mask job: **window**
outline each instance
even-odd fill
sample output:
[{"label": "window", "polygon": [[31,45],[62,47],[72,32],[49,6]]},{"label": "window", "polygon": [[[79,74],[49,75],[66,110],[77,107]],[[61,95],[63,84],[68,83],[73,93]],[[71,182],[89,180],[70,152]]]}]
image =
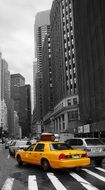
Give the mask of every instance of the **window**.
[{"label": "window", "polygon": [[70,143],[71,146],[75,145],[73,146],[78,145],[77,140],[78,139],[71,139],[69,143]]},{"label": "window", "polygon": [[87,139],[85,140],[88,146],[89,144],[90,146],[93,145],[103,145],[104,144],[101,140],[97,139]]},{"label": "window", "polygon": [[83,141],[81,139],[77,139],[77,145],[81,145],[79,146],[83,145]]},{"label": "window", "polygon": [[67,102],[68,105],[71,105],[71,99],[68,99]]},{"label": "window", "polygon": [[52,151],[57,150],[68,150],[69,148],[66,143],[59,143],[55,144],[50,144],[50,148]]},{"label": "window", "polygon": [[73,98],[73,104],[76,105],[77,105],[77,98]]},{"label": "window", "polygon": [[35,144],[32,144],[28,149],[27,147],[27,151],[33,151],[33,149],[35,146]]},{"label": "window", "polygon": [[35,151],[40,151],[38,152],[43,151],[44,151],[44,144],[37,144],[36,148],[35,146]]}]

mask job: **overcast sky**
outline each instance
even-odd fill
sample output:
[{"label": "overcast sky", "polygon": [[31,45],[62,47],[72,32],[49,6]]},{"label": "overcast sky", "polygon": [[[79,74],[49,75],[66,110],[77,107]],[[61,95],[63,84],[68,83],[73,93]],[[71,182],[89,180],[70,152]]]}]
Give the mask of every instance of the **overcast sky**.
[{"label": "overcast sky", "polygon": [[52,4],[52,0],[0,0],[0,50],[2,53],[2,57],[6,60],[8,64],[9,70],[11,74],[18,73],[22,74],[25,78],[26,80],[26,84],[30,84],[32,87],[33,79],[33,71],[34,51],[34,27],[35,17],[36,13],[41,11],[50,9]]}]

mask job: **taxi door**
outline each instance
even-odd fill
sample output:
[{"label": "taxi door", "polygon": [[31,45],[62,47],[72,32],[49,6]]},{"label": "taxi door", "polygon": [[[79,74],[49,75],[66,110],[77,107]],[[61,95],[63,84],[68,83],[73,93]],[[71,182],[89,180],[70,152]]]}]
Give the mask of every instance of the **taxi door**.
[{"label": "taxi door", "polygon": [[25,149],[25,152],[23,160],[26,162],[32,164],[30,163],[34,163],[32,162],[33,158],[33,152],[35,145],[36,144],[32,144],[26,151]]},{"label": "taxi door", "polygon": [[32,163],[35,164],[40,165],[40,161],[44,153],[44,148],[45,144],[43,143],[38,143],[35,148],[32,152]]}]

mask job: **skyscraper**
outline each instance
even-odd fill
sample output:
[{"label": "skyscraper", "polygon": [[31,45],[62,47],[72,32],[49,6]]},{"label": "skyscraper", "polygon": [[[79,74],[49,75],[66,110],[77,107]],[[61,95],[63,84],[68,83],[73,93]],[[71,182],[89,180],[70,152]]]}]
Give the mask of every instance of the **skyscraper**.
[{"label": "skyscraper", "polygon": [[19,125],[21,126],[22,130],[22,136],[29,136],[29,135],[31,131],[31,89],[30,85],[25,85],[25,78],[20,74],[19,73],[11,75],[11,97],[14,101],[14,109],[17,113],[19,118]]},{"label": "skyscraper", "polygon": [[73,11],[73,5],[71,0],[54,0],[52,4],[50,16],[50,23],[51,31],[50,35],[51,41],[51,56],[52,74],[54,105],[54,111],[46,117],[46,119],[45,123],[49,123],[50,124],[53,120],[53,130],[56,132],[64,132],[69,131],[74,132],[74,128],[79,124],[79,101],[78,92],[77,71],[77,66],[75,44],[74,22]]},{"label": "skyscraper", "polygon": [[0,53],[0,129],[1,127],[1,51]]},{"label": "skyscraper", "polygon": [[47,34],[44,41],[43,48],[42,60],[43,66],[43,117],[49,112],[53,110],[53,89],[52,76],[52,72],[51,57],[51,43],[50,34]]},{"label": "skyscraper", "polygon": [[35,81],[36,81],[37,67],[37,61],[34,61],[33,64],[33,102],[34,106],[33,107],[37,106],[36,105],[36,85]]},{"label": "skyscraper", "polygon": [[[91,131],[96,131],[100,132],[105,131],[105,18],[105,1],[103,0],[87,0],[83,1],[79,0],[73,0],[73,10],[74,20],[75,36],[76,56],[77,64],[79,91],[78,89],[80,100],[80,116],[83,123],[91,123]],[[98,122],[103,121],[103,124]],[[94,123],[94,127],[92,127],[93,122]]]},{"label": "skyscraper", "polygon": [[8,69],[8,63],[2,58],[2,54],[0,52],[0,124],[2,128],[2,131],[6,131],[5,130],[7,131],[9,124],[7,121],[8,109],[10,97],[10,73]]},{"label": "skyscraper", "polygon": [[43,78],[42,73],[43,69],[42,60],[42,51],[44,40],[46,35],[50,30],[50,11],[48,10],[46,11],[45,11],[37,13],[36,17],[35,18],[35,23],[34,28],[35,36],[34,34],[35,38],[35,56],[37,59],[37,70],[38,68],[37,72],[38,72],[36,79],[37,80],[36,82],[37,86],[36,84],[37,91],[36,98],[36,103],[37,121],[40,123],[43,119],[43,106],[42,91],[42,87],[43,81],[42,76]]},{"label": "skyscraper", "polygon": [[31,86],[27,84],[28,85],[20,86],[19,89],[19,99],[18,97],[19,105],[19,113],[18,111],[19,119],[19,123],[22,128],[22,136],[24,137],[27,136],[28,138],[31,132]]},{"label": "skyscraper", "polygon": [[8,69],[8,63],[3,59],[1,59],[1,100],[3,100],[3,98],[6,104],[6,106],[8,106],[8,102],[10,98],[10,73]]},{"label": "skyscraper", "polygon": [[35,57],[37,58],[38,72],[41,72],[43,67],[42,64],[42,49],[45,37],[48,32],[49,32],[50,28],[50,11],[48,10],[46,11],[45,11],[37,13],[36,17],[35,18],[34,32],[35,42]]}]

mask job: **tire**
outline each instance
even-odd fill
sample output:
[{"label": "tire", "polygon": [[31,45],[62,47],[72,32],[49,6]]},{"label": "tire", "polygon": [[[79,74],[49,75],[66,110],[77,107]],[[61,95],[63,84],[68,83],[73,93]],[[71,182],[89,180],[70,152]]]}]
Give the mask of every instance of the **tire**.
[{"label": "tire", "polygon": [[13,154],[12,154],[15,159],[15,150],[13,150]]},{"label": "tire", "polygon": [[41,162],[41,165],[43,169],[45,172],[49,170],[50,169],[50,165],[47,159],[43,159]]},{"label": "tire", "polygon": [[17,158],[18,165],[21,166],[23,165],[23,163],[21,159],[20,155],[18,155]]},{"label": "tire", "polygon": [[9,153],[11,157],[12,155],[12,153],[9,149]]},{"label": "tire", "polygon": [[101,166],[102,166],[102,159],[97,159],[93,161],[95,162],[95,166],[98,166],[96,167]]}]

